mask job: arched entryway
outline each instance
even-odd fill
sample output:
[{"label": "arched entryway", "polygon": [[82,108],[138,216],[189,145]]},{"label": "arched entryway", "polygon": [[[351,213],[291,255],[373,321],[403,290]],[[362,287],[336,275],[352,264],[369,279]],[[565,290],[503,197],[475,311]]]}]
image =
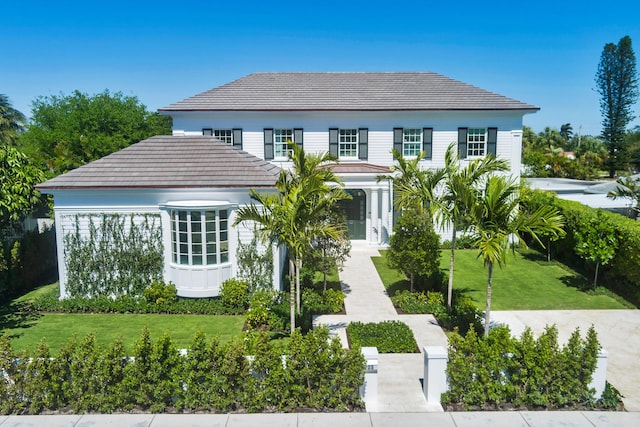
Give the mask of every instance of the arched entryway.
[{"label": "arched entryway", "polygon": [[340,201],[340,206],[346,217],[347,226],[351,240],[366,240],[366,194],[363,190],[357,189],[349,189],[345,191],[352,196],[352,200],[346,200]]}]

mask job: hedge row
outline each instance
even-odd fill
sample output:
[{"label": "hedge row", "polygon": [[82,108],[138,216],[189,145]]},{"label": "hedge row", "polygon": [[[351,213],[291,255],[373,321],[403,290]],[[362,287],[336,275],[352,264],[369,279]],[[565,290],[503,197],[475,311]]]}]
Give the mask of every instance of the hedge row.
[{"label": "hedge row", "polygon": [[250,335],[222,347],[216,338],[208,341],[203,333],[196,334],[190,347],[181,353],[167,334],[152,343],[147,329],[143,330],[131,357],[126,357],[122,342],[118,340],[105,349],[96,346],[94,335],[89,335],[80,343],[71,341],[60,349],[54,359],[44,341],[32,352],[14,353],[6,333],[0,341],[0,412],[6,414],[36,414],[46,411],[100,412],[105,413],[128,411],[175,412],[242,412],[311,410],[334,411],[362,410],[359,388],[364,382],[365,361],[359,349],[345,350],[337,339],[329,340],[328,329],[322,328],[304,335],[296,331],[282,352],[272,345],[266,335]]},{"label": "hedge row", "polygon": [[351,322],[347,327],[347,333],[352,346],[363,347],[376,347],[380,353],[414,353],[418,351],[418,347],[411,329],[405,323],[398,321],[385,321],[378,323],[373,323]]},{"label": "hedge row", "polygon": [[600,347],[593,327],[589,329],[584,340],[580,338],[579,330],[575,329],[565,347],[559,348],[557,327],[547,327],[544,333],[536,340],[528,328],[519,339],[512,338],[508,327],[501,326],[492,329],[487,339],[479,337],[472,328],[464,337],[456,333],[450,334],[447,373],[450,390],[443,394],[443,403],[463,403],[467,408],[473,406],[500,405],[506,403],[521,406],[553,409],[573,407],[594,402],[595,390],[588,388],[597,363],[597,357]]},{"label": "hedge row", "polygon": [[618,214],[592,208],[577,202],[556,198],[552,193],[536,190],[527,192],[523,206],[533,209],[543,205],[552,205],[559,209],[566,219],[565,231],[566,235],[563,239],[550,243],[552,255],[558,259],[577,268],[586,274],[592,277],[595,266],[582,260],[575,251],[576,243],[576,235],[582,232],[581,227],[586,227],[590,222],[595,221],[599,212],[607,221],[613,225],[618,243],[618,248],[614,257],[607,265],[600,266],[599,283],[611,289],[636,305],[640,305],[640,222]]}]

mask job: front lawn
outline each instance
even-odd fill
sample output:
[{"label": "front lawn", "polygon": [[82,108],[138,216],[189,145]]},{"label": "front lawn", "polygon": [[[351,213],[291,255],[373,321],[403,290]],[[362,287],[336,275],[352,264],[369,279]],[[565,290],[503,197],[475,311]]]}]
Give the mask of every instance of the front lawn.
[{"label": "front lawn", "polygon": [[[554,261],[547,263],[541,255],[533,250],[507,255],[507,264],[503,268],[495,267],[493,277],[492,310],[537,310],[586,309],[626,309],[635,307],[603,287],[599,288],[596,292],[590,290],[590,281],[561,263]],[[456,250],[455,257],[454,289],[462,290],[475,301],[479,309],[484,310],[486,297],[487,271],[482,262],[478,259],[476,250]],[[408,289],[408,283],[401,274],[387,266],[385,254],[381,251],[381,256],[372,258],[382,280],[391,295],[397,290]],[[446,250],[442,252],[441,269],[448,274],[449,256],[450,252]]]},{"label": "front lawn", "polygon": [[12,339],[12,346],[16,351],[26,348],[33,349],[44,338],[54,354],[67,341],[74,336],[80,341],[89,333],[95,333],[97,342],[105,347],[113,342],[117,337],[121,337],[126,349],[130,351],[146,325],[149,329],[153,341],[164,333],[169,333],[179,348],[187,348],[196,332],[200,330],[210,337],[216,336],[224,343],[241,335],[245,316],[219,315],[178,315],[156,314],[78,314],[36,313],[29,310],[29,301],[42,294],[55,290],[57,283],[40,288],[0,308],[0,333],[7,332]]}]

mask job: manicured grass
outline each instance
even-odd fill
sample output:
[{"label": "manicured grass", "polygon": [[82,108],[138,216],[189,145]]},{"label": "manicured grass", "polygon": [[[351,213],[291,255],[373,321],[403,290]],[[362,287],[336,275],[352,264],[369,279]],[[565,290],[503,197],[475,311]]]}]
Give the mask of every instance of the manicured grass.
[{"label": "manicured grass", "polygon": [[140,337],[142,329],[147,326],[153,341],[167,331],[179,348],[185,348],[189,346],[196,331],[202,331],[209,337],[217,336],[224,343],[241,334],[244,316],[165,315],[157,314],[140,315],[133,314],[32,314],[22,322],[6,329],[12,339],[12,347],[17,350],[25,348],[33,349],[44,338],[53,352],[74,336],[80,341],[89,333],[95,333],[97,342],[105,347],[121,336],[127,350],[131,351],[136,340]]},{"label": "manicured grass", "polygon": [[202,331],[210,338],[216,336],[224,343],[241,335],[245,316],[229,316],[142,314],[44,314],[29,312],[27,303],[40,295],[54,291],[59,284],[55,283],[35,289],[10,303],[0,307],[0,331],[7,332],[12,339],[12,345],[15,350],[32,349],[44,338],[54,354],[60,346],[74,336],[81,341],[88,333],[95,333],[97,342],[105,347],[120,336],[127,350],[131,351],[136,340],[140,337],[142,329],[147,325],[153,341],[164,333],[168,332],[179,348],[187,348],[197,331]]},{"label": "manicured grass", "polygon": [[[636,307],[601,286],[596,292],[591,290],[590,281],[561,263],[554,261],[547,263],[543,256],[534,251],[507,255],[507,263],[502,269],[496,266],[494,270],[492,291],[492,310],[549,310],[572,309],[623,309]],[[464,290],[477,304],[478,308],[484,309],[486,297],[487,271],[482,262],[478,259],[476,250],[457,250],[455,254],[454,289]],[[388,268],[384,255],[381,250],[382,257],[372,258],[384,284],[391,291],[408,288],[408,283],[401,274]],[[441,269],[448,274],[449,250],[442,252]]]}]

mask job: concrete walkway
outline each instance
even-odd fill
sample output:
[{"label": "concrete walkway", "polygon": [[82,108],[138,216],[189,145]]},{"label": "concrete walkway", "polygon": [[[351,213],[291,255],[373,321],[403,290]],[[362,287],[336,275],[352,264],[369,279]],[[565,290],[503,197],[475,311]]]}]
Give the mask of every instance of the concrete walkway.
[{"label": "concrete walkway", "polygon": [[100,426],[127,427],[273,427],[320,427],[324,426],[339,427],[430,427],[434,426],[455,427],[499,426],[512,427],[564,426],[573,427],[598,427],[603,426],[635,427],[640,425],[640,412],[548,412],[511,412],[417,413],[320,413],[276,414],[165,414],[87,415],[4,416],[0,416],[0,427],[96,427]]},{"label": "concrete walkway", "polygon": [[[388,320],[400,320],[409,326],[413,332],[420,351],[425,346],[447,346],[447,338],[432,315],[398,315],[370,258],[379,255],[378,249],[356,241],[352,247],[351,254],[340,275],[343,290],[345,294],[345,307],[346,315],[323,315],[314,317],[314,326],[326,325],[333,335],[340,337],[344,347],[348,347],[346,332],[346,326],[351,322],[380,322]],[[422,352],[413,354],[383,354],[379,355],[378,374],[378,404],[367,406],[367,412],[442,412],[442,407],[438,404],[428,404],[423,394],[421,380],[424,376],[423,357]]]}]

